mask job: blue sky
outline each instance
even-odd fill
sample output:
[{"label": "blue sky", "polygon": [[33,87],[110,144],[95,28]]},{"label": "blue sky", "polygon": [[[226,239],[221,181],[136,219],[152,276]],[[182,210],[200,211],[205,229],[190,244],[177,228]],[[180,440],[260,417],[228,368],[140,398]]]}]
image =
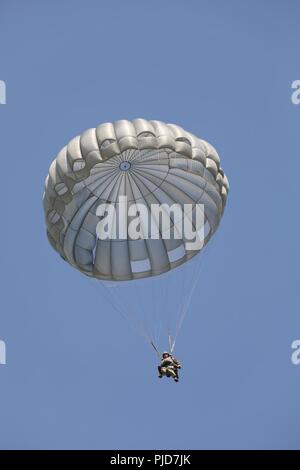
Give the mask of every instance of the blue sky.
[{"label": "blue sky", "polygon": [[[1,195],[0,338],[7,344],[7,366],[0,365],[0,449],[7,449],[119,449],[161,449],[300,448],[299,427],[300,366],[293,366],[290,360],[292,341],[300,338],[299,298],[299,131],[300,107],[291,103],[291,83],[300,77],[298,1],[259,0],[119,1],[67,0],[52,2],[0,0],[0,77],[7,85],[7,104],[0,106]],[[61,261],[47,243],[41,202],[44,181],[49,165],[59,149],[74,136],[102,122],[139,117],[173,122],[209,141],[217,148],[232,187],[222,225],[206,256],[200,280],[178,342],[177,354],[185,364],[180,384],[156,379],[154,353],[112,309],[110,304],[77,272]]]}]

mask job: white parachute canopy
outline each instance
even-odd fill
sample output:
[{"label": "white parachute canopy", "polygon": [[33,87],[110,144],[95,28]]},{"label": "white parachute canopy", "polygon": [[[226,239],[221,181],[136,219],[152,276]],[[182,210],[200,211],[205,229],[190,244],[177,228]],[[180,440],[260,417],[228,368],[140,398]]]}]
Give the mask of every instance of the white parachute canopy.
[{"label": "white parachute canopy", "polygon": [[[175,125],[141,119],[130,121],[124,120],[99,125],[74,138],[59,153],[51,165],[46,180],[43,199],[48,239],[53,247],[65,261],[86,275],[98,280],[117,310],[138,322],[140,331],[151,341],[157,341],[162,331],[168,337],[172,348],[189,304],[199,271],[198,267],[199,254],[217,229],[223,213],[229,188],[228,181],[220,165],[220,159],[215,149],[209,144]],[[194,230],[198,243],[193,245],[185,230],[185,218]],[[106,231],[106,238],[99,234],[104,228],[109,222],[111,227]],[[202,214],[200,227],[197,218],[199,206]],[[183,210],[176,213],[175,207]],[[157,212],[152,211],[154,207],[159,208]],[[166,219],[170,229],[166,229]]]}]

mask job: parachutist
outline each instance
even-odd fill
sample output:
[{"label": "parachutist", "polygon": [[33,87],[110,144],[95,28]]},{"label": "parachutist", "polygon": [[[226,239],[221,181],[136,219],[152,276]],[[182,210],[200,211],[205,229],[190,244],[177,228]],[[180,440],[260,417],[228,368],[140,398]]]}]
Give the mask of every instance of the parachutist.
[{"label": "parachutist", "polygon": [[164,352],[163,351],[160,365],[158,367],[158,371],[159,373],[158,377],[161,378],[164,376],[173,378],[175,382],[178,382],[179,380],[178,370],[181,369],[181,365],[179,361],[173,356],[169,353],[168,352]]}]

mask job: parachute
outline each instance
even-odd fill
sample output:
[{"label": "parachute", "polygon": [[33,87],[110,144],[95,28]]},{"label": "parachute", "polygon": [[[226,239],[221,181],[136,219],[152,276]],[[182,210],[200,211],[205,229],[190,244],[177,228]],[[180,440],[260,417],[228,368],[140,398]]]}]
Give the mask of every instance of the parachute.
[{"label": "parachute", "polygon": [[[229,189],[228,181],[221,167],[218,154],[213,146],[176,125],[153,120],[137,119],[132,121],[124,120],[101,124],[72,139],[59,153],[51,165],[46,179],[43,200],[48,239],[52,246],[66,262],[87,276],[100,282],[102,289],[100,296],[107,296],[118,311],[137,324],[140,331],[153,345],[157,344],[158,336],[163,332],[172,350],[198,278],[199,270],[199,255],[217,229],[223,214]],[[183,229],[184,218],[188,222],[196,239],[194,244]],[[198,219],[198,207],[201,207],[200,225]]]}]

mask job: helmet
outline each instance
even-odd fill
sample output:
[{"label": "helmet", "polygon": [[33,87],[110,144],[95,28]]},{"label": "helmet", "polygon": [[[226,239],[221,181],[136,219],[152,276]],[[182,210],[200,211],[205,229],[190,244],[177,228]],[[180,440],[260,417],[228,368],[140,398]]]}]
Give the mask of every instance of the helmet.
[{"label": "helmet", "polygon": [[170,357],[170,353],[166,351],[162,353],[162,357],[164,357],[166,354],[169,358]]}]

